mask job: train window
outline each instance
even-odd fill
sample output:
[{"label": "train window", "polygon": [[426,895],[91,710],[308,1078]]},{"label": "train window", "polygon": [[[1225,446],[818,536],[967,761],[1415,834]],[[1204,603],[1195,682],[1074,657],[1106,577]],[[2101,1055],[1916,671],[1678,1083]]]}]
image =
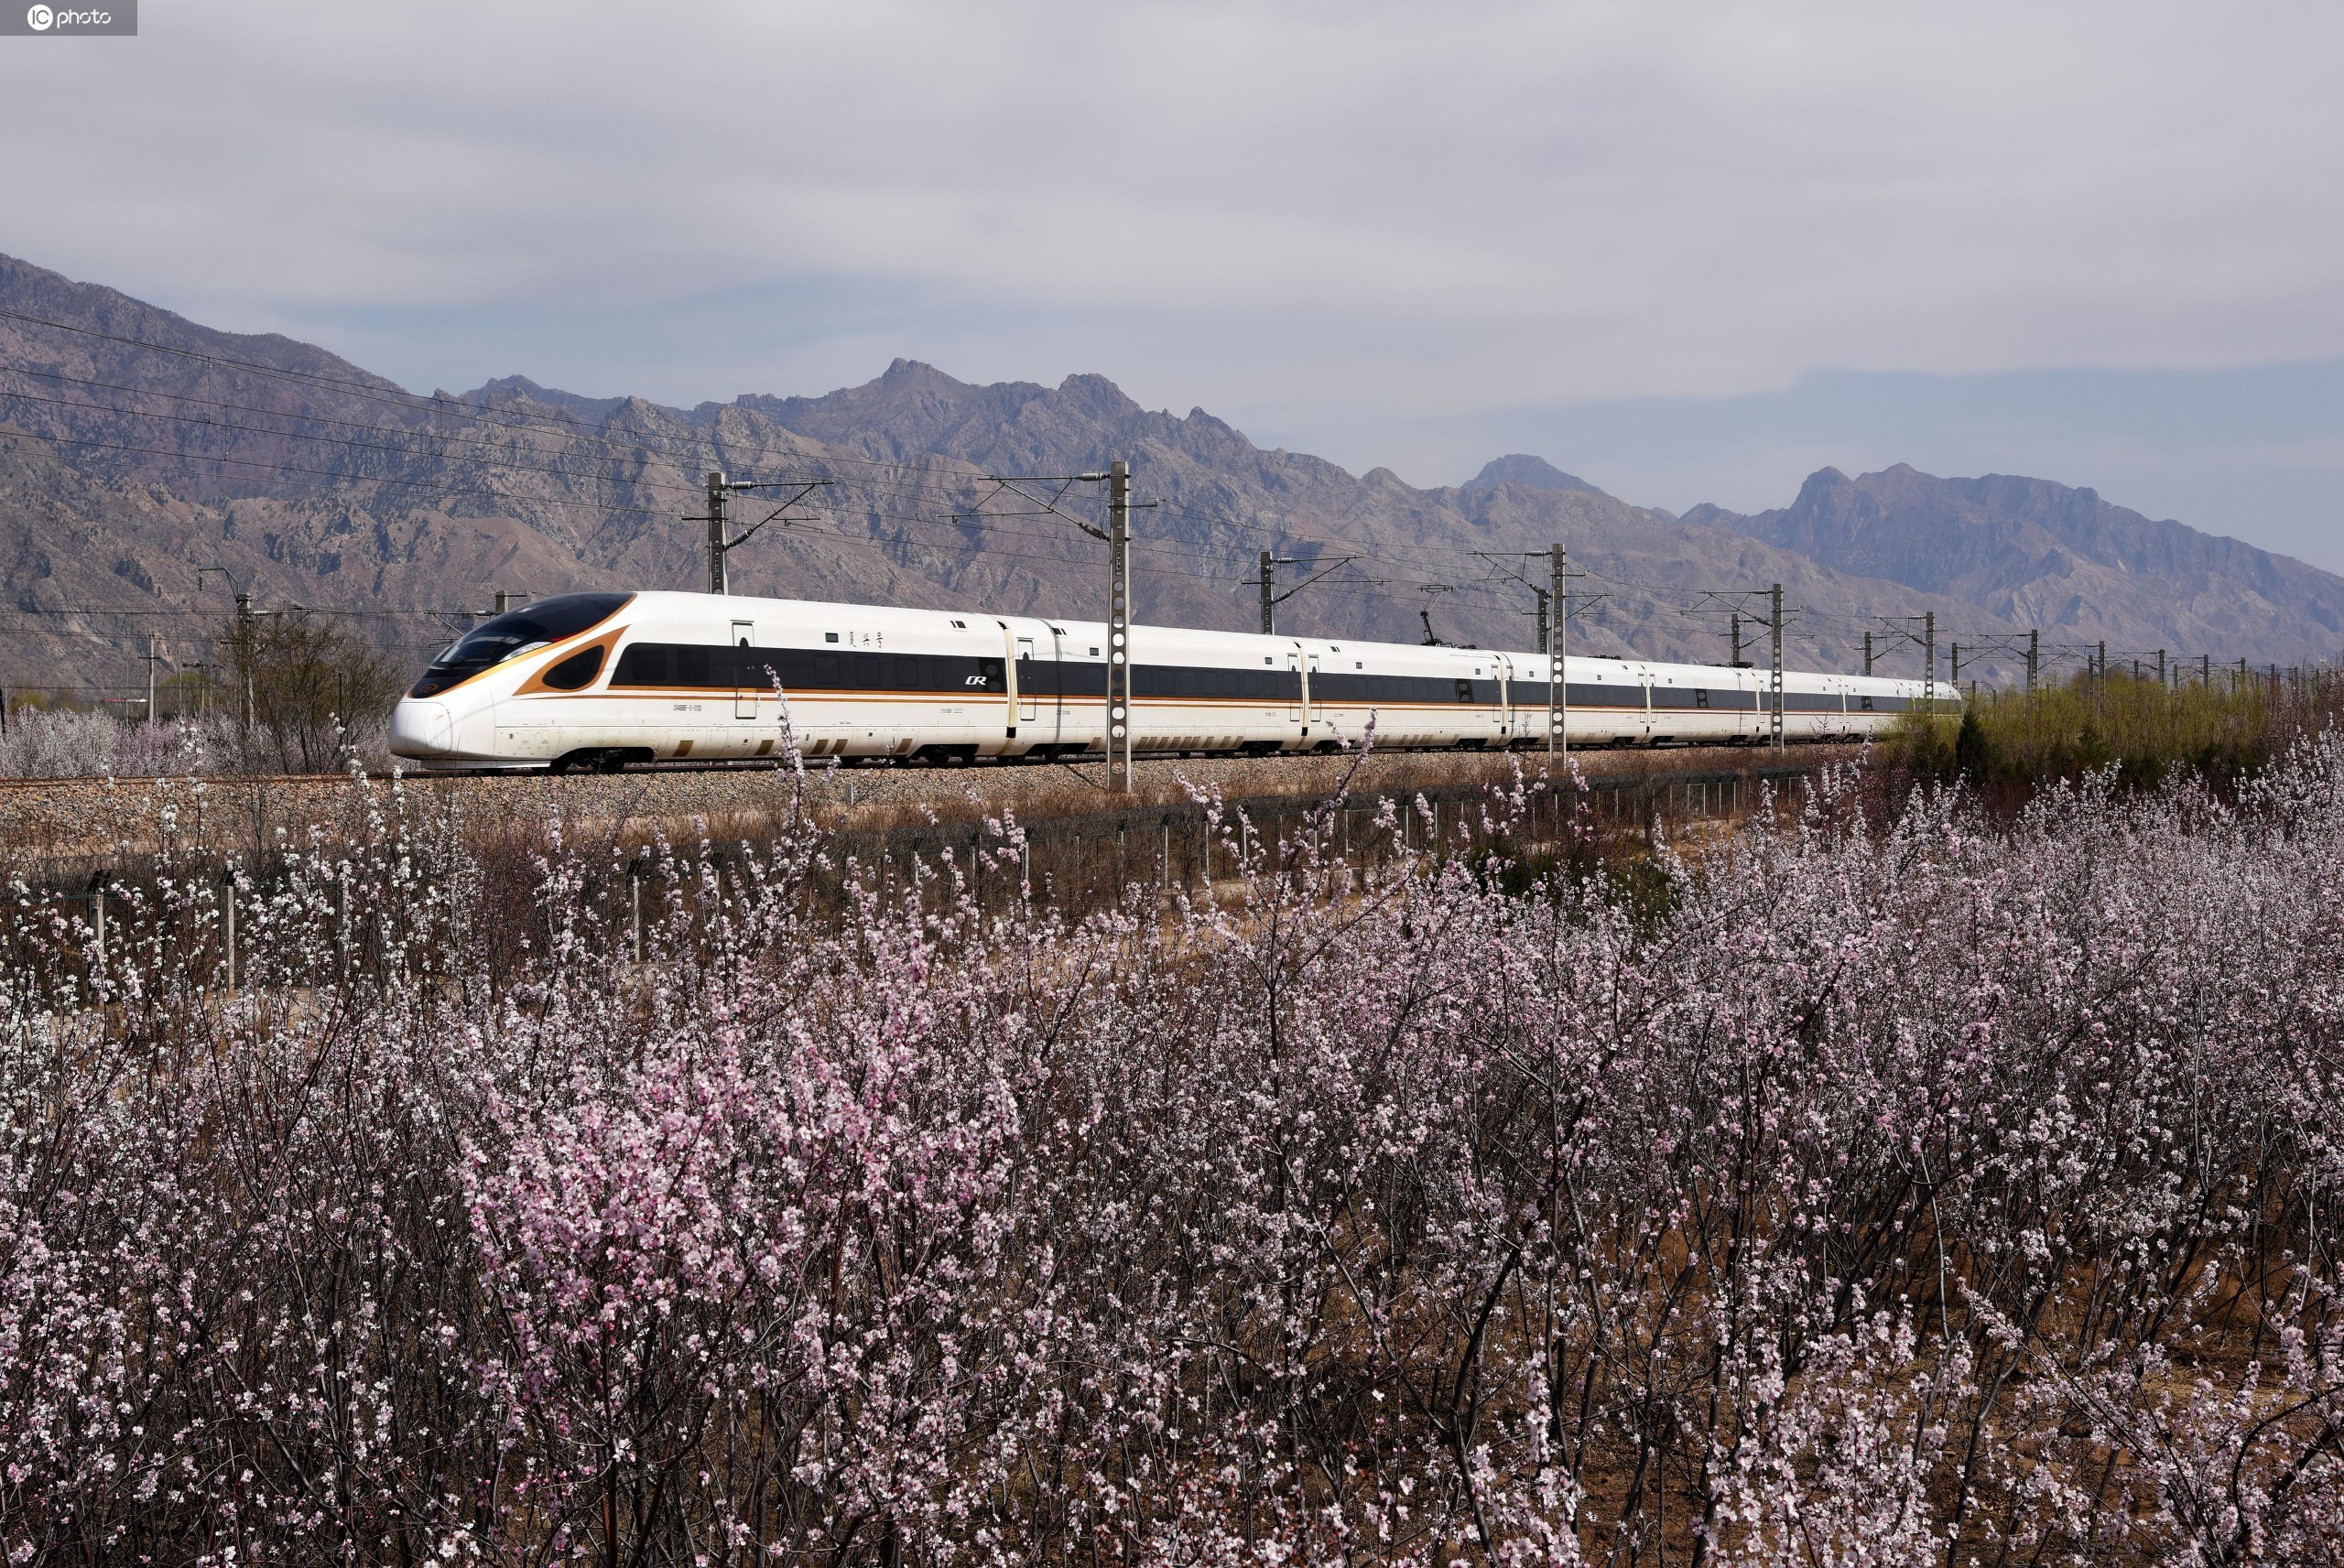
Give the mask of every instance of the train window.
[{"label": "train window", "polygon": [[977,671],[983,689],[989,692],[998,692],[1005,690],[1004,662],[998,658],[982,658],[977,661],[978,667]]},{"label": "train window", "polygon": [[544,685],[558,690],[575,691],[589,686],[601,670],[606,649],[597,646],[586,649],[559,661],[545,672],[542,677]]},{"label": "train window", "polygon": [[658,644],[635,644],[622,653],[613,684],[655,686],[670,684],[668,648]]},{"label": "train window", "polygon": [[1705,688],[1696,688],[1694,694],[1696,708],[1706,708],[1709,707],[1709,691]]},{"label": "train window", "polygon": [[1861,701],[1862,711],[1874,711],[1874,699],[1871,695],[1861,696]]}]

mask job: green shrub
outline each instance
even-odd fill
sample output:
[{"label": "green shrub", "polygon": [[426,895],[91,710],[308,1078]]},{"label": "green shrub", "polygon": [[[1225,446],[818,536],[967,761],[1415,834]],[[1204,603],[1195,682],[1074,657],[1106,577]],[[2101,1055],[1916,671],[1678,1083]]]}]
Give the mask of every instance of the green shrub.
[{"label": "green shrub", "polygon": [[1905,715],[1890,736],[1891,756],[1916,773],[1935,777],[1960,776],[1977,787],[2025,786],[2057,778],[2073,778],[2114,765],[2126,783],[2146,786],[2184,771],[2219,779],[2234,778],[2262,766],[2274,752],[2284,702],[2274,703],[2263,683],[2186,685],[2172,689],[2117,671],[2098,680],[2084,676],[2030,693],[2013,690],[1980,692],[1965,701],[1958,718],[1950,713]]}]

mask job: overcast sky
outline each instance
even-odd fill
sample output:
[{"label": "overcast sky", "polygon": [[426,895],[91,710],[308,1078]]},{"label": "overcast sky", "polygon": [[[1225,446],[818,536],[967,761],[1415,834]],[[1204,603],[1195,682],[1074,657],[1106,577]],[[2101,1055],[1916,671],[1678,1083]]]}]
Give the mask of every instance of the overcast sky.
[{"label": "overcast sky", "polygon": [[1149,406],[1207,407],[1260,439],[1427,484],[1460,481],[1501,450],[1531,450],[1642,503],[1782,505],[1815,466],[2035,472],[2344,569],[2343,11],[2332,5],[2108,4],[1770,5],[982,3],[341,5],[146,0],[138,39],[0,39],[0,250],[235,329],[292,331],[422,390],[515,373],[593,395],[630,392],[679,404],[864,382],[902,354],[974,381],[1104,373]]}]

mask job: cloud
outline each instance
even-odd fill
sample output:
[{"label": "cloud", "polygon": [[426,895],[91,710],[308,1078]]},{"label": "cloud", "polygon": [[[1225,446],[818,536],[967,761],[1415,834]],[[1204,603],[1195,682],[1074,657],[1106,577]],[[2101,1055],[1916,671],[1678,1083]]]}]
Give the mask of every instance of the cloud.
[{"label": "cloud", "polygon": [[2190,370],[2344,356],[2344,211],[2325,197],[2344,145],[2333,95],[2344,14],[2317,5],[1854,5],[1140,3],[550,4],[359,6],[223,0],[147,9],[142,38],[0,49],[0,248],[233,326],[301,330],[415,384],[460,384],[507,371],[687,402],[748,390],[817,391],[908,353],[972,378],[1103,370],[1149,403],[1208,406],[1270,436],[1318,440],[1359,461],[1365,431],[1390,436],[1390,461],[1432,461],[1526,413],[1642,398],[1732,398],[1789,386],[1817,369],[1962,375],[2078,366]]},{"label": "cloud", "polygon": [[1063,304],[1146,312],[1285,309],[1377,326],[1441,322],[1488,397],[1746,391],[1820,364],[1961,372],[2051,363],[2206,364],[2344,351],[2335,204],[2316,200],[2344,132],[2328,105],[2339,26],[2329,10],[2110,5],[1968,6],[913,5],[158,6],[138,41],[8,50],[0,62],[11,144],[43,150],[11,168],[13,246],[27,254],[221,300],[461,307],[519,300],[644,301],[838,274],[892,278],[1001,308]]}]

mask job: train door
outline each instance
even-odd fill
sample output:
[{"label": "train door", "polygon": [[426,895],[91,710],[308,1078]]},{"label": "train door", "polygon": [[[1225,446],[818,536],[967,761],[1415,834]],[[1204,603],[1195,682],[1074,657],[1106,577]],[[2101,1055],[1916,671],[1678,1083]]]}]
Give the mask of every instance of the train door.
[{"label": "train door", "polygon": [[[1050,645],[1042,651],[1042,679],[1045,684],[1037,731],[1046,742],[1063,745],[1068,742],[1065,696],[1067,678],[1066,666],[1070,642],[1063,629],[1052,625]],[[1105,688],[1102,672],[1100,692],[1103,699]],[[1101,718],[1103,735],[1103,701]]]},{"label": "train door", "polygon": [[1310,690],[1311,682],[1320,669],[1320,658],[1316,653],[1304,655],[1300,686],[1300,698],[1302,708],[1302,735],[1308,738],[1313,722],[1312,701]]},{"label": "train door", "polygon": [[732,622],[732,642],[733,646],[735,673],[734,710],[736,719],[756,719],[760,687],[769,689],[770,680],[762,668],[754,665],[749,654],[755,643],[754,622],[735,621]]},{"label": "train door", "polygon": [[1303,655],[1297,649],[1286,653],[1286,668],[1290,678],[1286,686],[1287,697],[1286,718],[1289,730],[1297,732],[1303,730],[1305,722],[1305,710],[1302,681]]},{"label": "train door", "polygon": [[1015,639],[1016,675],[1018,696],[1017,722],[1021,730],[1037,720],[1038,711],[1035,684],[1039,673],[1036,665],[1035,640],[1030,637],[1021,636]]}]

